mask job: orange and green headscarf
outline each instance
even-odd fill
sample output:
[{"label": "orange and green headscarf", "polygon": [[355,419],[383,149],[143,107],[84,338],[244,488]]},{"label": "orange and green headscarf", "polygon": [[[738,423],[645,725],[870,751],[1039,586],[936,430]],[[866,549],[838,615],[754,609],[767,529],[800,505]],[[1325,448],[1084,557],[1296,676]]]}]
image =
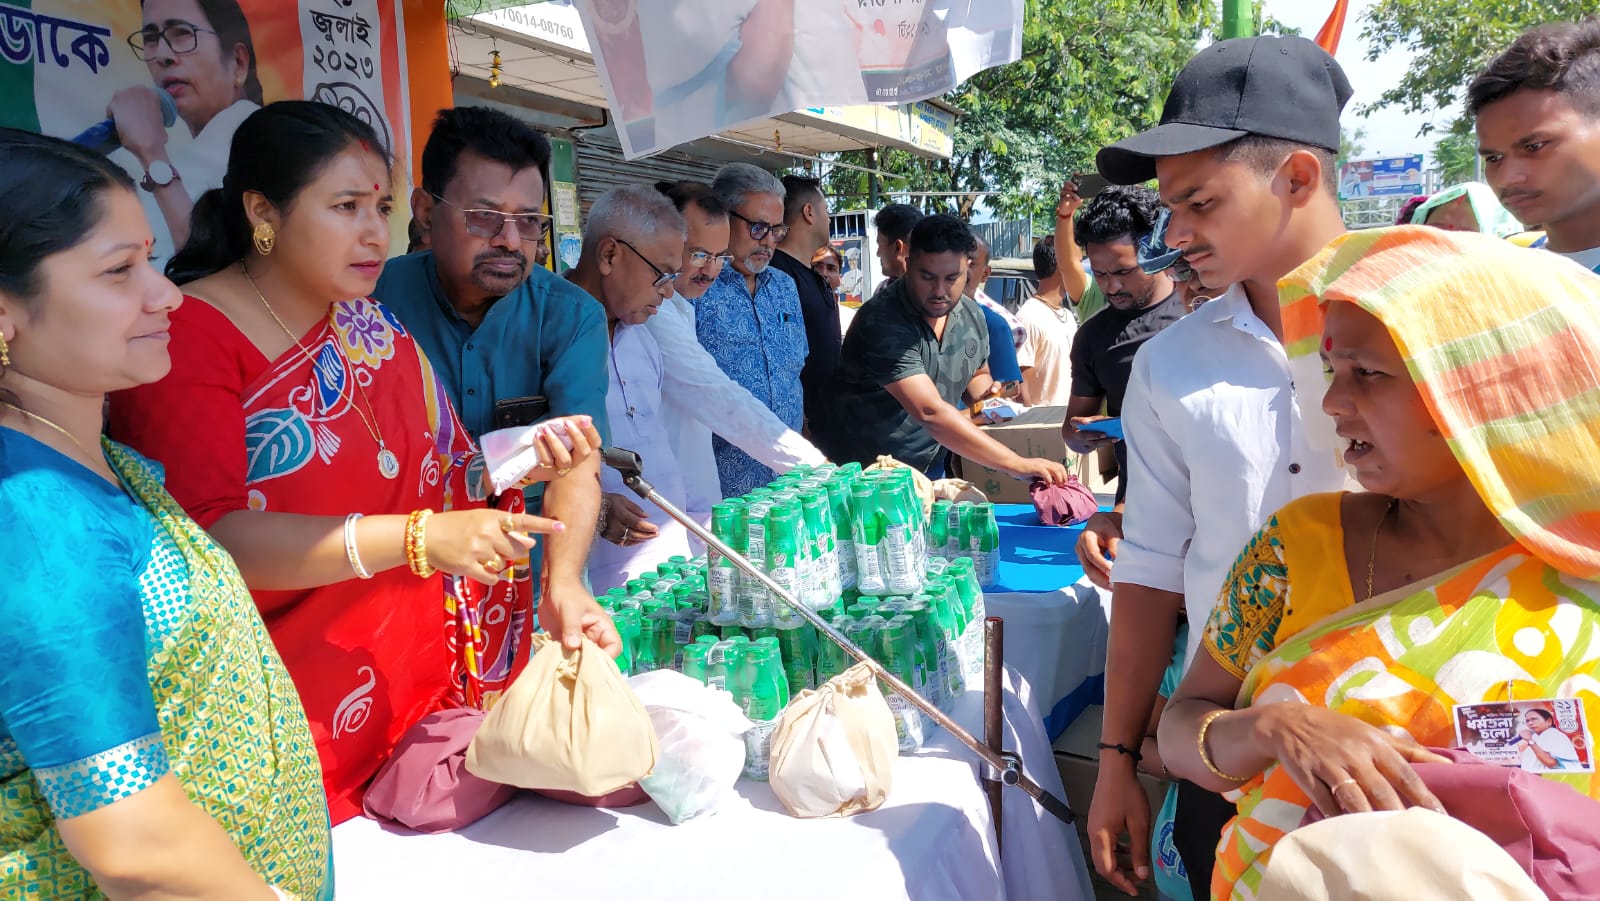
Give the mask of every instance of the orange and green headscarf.
[{"label": "orange and green headscarf", "polygon": [[1286,349],[1298,385],[1327,385],[1320,359],[1322,312],[1330,301],[1355,302],[1387,326],[1432,417],[1480,496],[1518,542],[1557,570],[1582,579],[1600,578],[1600,278],[1558,254],[1522,248],[1490,236],[1411,226],[1346,233],[1280,282]]}]

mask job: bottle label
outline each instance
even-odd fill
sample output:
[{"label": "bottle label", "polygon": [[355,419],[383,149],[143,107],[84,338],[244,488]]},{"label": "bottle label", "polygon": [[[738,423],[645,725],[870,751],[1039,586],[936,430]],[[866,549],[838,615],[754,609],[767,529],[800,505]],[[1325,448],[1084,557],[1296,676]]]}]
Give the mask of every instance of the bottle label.
[{"label": "bottle label", "polygon": [[[688,644],[692,638],[693,621],[689,619],[680,619],[675,622],[674,635],[674,644],[679,646]],[[679,667],[681,670],[681,649],[678,654]]]},{"label": "bottle label", "polygon": [[853,540],[848,541],[841,539],[837,541],[837,559],[839,571],[841,591],[857,588],[859,582],[857,571],[856,548]]},{"label": "bottle label", "polygon": [[914,752],[921,749],[925,736],[924,722],[922,712],[913,706],[903,697],[897,693],[886,692],[886,701],[894,717],[898,742],[898,748],[901,753]]},{"label": "bottle label", "polygon": [[710,600],[710,613],[714,621],[720,621],[731,611],[736,614],[736,570],[727,566],[720,566],[709,570],[707,582]]},{"label": "bottle label", "polygon": [[877,593],[883,591],[884,585],[879,545],[856,544],[859,573],[859,587],[863,593]]},{"label": "bottle label", "polygon": [[915,591],[919,582],[915,569],[913,540],[909,527],[894,525],[886,529],[883,545],[888,581],[888,589],[897,594],[908,594]]},{"label": "bottle label", "polygon": [[776,720],[755,721],[754,727],[744,733],[746,752],[745,775],[753,779],[764,781],[768,778],[769,771],[772,735],[776,726]]}]

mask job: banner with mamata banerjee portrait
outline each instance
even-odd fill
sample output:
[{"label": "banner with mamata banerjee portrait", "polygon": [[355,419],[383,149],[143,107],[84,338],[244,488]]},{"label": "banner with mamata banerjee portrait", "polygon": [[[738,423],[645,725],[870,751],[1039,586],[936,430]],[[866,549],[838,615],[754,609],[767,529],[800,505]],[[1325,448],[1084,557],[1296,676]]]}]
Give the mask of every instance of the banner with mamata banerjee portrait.
[{"label": "banner with mamata banerjee portrait", "polygon": [[[310,99],[338,106],[371,125],[395,157],[395,191],[404,208],[414,144],[409,101],[416,92],[408,52],[433,31],[442,46],[445,16],[435,5],[385,0],[0,0],[0,124],[69,139],[104,152],[134,178],[156,236],[155,254],[164,261],[187,236],[189,211],[202,192],[221,185],[233,133],[241,122],[264,104],[281,99]],[[449,103],[447,72],[430,57],[416,77],[443,82],[443,103]],[[424,83],[421,93],[436,100],[441,94]]]}]

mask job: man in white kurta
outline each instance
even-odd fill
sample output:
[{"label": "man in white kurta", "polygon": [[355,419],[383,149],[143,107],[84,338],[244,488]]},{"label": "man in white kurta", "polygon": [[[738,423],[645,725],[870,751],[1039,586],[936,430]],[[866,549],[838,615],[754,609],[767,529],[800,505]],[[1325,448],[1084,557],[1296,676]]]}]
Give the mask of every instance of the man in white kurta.
[{"label": "man in white kurta", "polygon": [[[579,263],[566,277],[604,306],[609,334],[607,413],[611,426],[610,445],[639,453],[645,477],[667,501],[681,509],[687,504],[683,476],[668,436],[662,397],[663,361],[660,349],[644,324],[673,294],[672,285],[682,270],[686,232],[685,221],[668,198],[648,186],[629,186],[610,190],[595,203],[588,216]],[[602,592],[656,567],[673,556],[690,554],[687,530],[663,514],[634,504],[617,471],[603,466],[601,476],[604,501],[587,567],[593,591]]]}]

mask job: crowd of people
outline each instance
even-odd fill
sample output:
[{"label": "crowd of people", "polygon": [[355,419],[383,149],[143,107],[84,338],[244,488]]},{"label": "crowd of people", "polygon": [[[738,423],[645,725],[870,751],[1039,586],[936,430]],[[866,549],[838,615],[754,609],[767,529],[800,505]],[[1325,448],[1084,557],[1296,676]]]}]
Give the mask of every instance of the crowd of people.
[{"label": "crowd of people", "polygon": [[[1532,29],[1481,73],[1468,94],[1488,178],[1418,202],[1395,228],[1346,235],[1333,170],[1350,85],[1331,56],[1297,36],[1224,41],[1199,53],[1176,79],[1158,127],[1100,151],[1107,188],[1085,201],[1074,179],[1060,189],[1055,231],[1032,249],[1039,289],[1015,311],[986,296],[990,250],[960,218],[893,203],[874,216],[883,283],[841,334],[828,199],[817,181],[730,163],[710,182],[615,187],[587,210],[580,260],[562,276],[541,265],[549,247],[549,139],[514,116],[479,106],[439,112],[409,202],[412,252],[390,260],[393,161],[370,125],[324,103],[232,101],[240,115],[223,174],[172,227],[183,247],[157,272],[139,186],[99,155],[35,133],[0,129],[0,510],[14,565],[0,593],[0,861],[0,887],[25,896],[332,898],[330,827],[359,815],[372,777],[430,713],[491,706],[526,662],[533,629],[617,654],[622,639],[594,595],[699,548],[686,528],[638,505],[598,453],[606,444],[636,450],[660,493],[695,518],[799,465],[895,458],[938,479],[954,455],[1031,482],[1067,483],[1066,457],[1113,450],[1120,475],[1114,509],[1091,519],[1077,548],[1091,579],[1114,593],[1100,771],[1088,820],[1095,868],[1127,892],[1152,875],[1150,809],[1137,772],[1175,776],[1160,891],[1173,898],[1225,897],[1260,882],[1274,845],[1314,807],[1327,814],[1441,805],[1409,768],[1456,744],[1450,704],[1579,697],[1600,668],[1589,631],[1600,626],[1600,400],[1600,19]],[[1023,458],[976,425],[970,409],[995,396],[1066,409],[1060,456]],[[496,493],[478,446],[487,433],[543,423],[534,466],[517,488]],[[1600,795],[1592,768],[1560,777],[1585,795]],[[1120,417],[1124,441],[1094,427]]]}]

